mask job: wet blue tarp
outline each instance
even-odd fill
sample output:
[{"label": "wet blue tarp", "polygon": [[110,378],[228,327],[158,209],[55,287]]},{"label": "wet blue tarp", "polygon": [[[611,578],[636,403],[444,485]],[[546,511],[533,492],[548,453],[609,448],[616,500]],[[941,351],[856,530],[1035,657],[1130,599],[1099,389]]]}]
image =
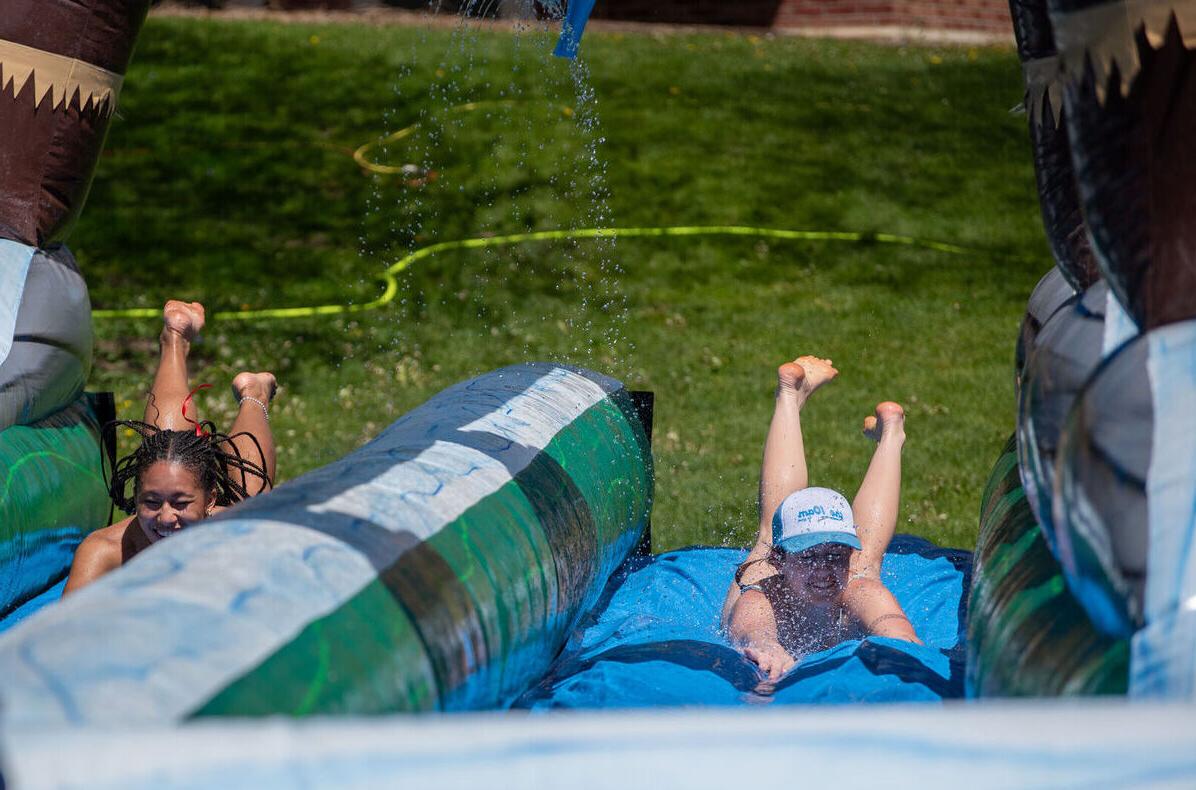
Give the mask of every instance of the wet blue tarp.
[{"label": "wet blue tarp", "polygon": [[521,699],[518,706],[534,708],[619,708],[670,705],[721,705],[936,701],[963,696],[965,612],[971,569],[971,553],[959,550],[943,549],[913,535],[896,537],[882,567],[883,580],[905,609],[925,645],[875,637],[843,642],[834,648],[807,656],[766,695],[756,691],[763,677],[727,641],[718,628],[721,607],[735,568],[747,553],[741,549],[693,548],[630,561],[611,580],[601,601],[577,630],[547,676]]},{"label": "wet blue tarp", "polygon": [[28,600],[0,619],[0,633],[6,631],[46,606],[56,602],[61,599],[67,578],[63,578],[50,588]]}]

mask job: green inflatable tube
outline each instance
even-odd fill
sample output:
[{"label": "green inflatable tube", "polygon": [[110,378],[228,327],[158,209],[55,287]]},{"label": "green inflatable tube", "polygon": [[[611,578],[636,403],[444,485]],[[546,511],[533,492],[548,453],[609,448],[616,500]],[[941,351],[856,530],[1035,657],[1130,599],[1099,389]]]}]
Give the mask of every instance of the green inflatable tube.
[{"label": "green inflatable tube", "polygon": [[0,431],[0,583],[0,619],[62,580],[68,572],[75,548],[86,534],[106,524],[111,507],[103,477],[97,396],[85,395],[72,405],[33,425],[16,425]]},{"label": "green inflatable tube", "polygon": [[7,726],[183,721],[192,717],[357,714],[506,708],[538,680],[646,530],[652,502],[652,459],[644,421],[620,381],[565,365],[531,363],[504,368],[455,385],[395,422],[367,446],[154,545],[122,567],[0,637],[0,690]]},{"label": "green inflatable tube", "polygon": [[969,610],[966,686],[968,697],[1065,696],[1127,693],[1130,642],[1106,637],[1094,627],[1085,610],[1069,592],[1056,559],[1050,551],[1024,494],[1018,472],[1015,438],[1011,437],[994,467],[982,500],[979,537],[975,554]]}]

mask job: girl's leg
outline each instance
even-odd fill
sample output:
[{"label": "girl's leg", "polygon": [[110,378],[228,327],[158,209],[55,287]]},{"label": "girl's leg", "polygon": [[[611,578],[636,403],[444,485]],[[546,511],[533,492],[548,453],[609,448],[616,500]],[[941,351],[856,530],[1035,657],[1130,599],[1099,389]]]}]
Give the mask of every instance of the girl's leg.
[{"label": "girl's leg", "polygon": [[900,604],[879,578],[884,554],[894,534],[898,513],[901,471],[901,452],[905,437],[903,410],[897,403],[883,402],[877,406],[875,415],[865,418],[864,434],[878,443],[862,484],[853,504],[853,511],[862,547],[861,552],[853,552],[850,571],[851,576],[843,596],[843,605],[869,634],[917,642],[921,642]]},{"label": "girl's leg", "polygon": [[[277,387],[275,376],[268,372],[251,373],[243,371],[234,378],[232,387],[239,404],[239,411],[230,430],[233,445],[242,457],[262,466],[268,474],[271,482],[275,479],[276,467],[276,455],[273,435],[268,422],[267,409],[273,398]],[[246,488],[250,496],[260,493],[266,486],[266,482],[254,475],[247,475],[242,470],[227,468],[229,476]],[[236,434],[249,434],[253,437],[242,435]]]},{"label": "girl's leg", "polygon": [[[170,299],[163,308],[164,325],[160,337],[160,358],[151,389],[147,399],[144,421],[161,429],[183,430],[189,425],[182,412],[183,404],[190,392],[187,362],[191,342],[198,334],[204,325],[205,317],[203,306],[196,302],[188,303]],[[187,416],[194,420],[199,420],[193,401],[189,406]]]},{"label": "girl's leg", "polygon": [[809,396],[818,388],[835,377],[838,371],[832,367],[832,361],[809,356],[804,356],[779,366],[774,412],[764,448],[759,495],[760,538],[757,546],[771,543],[771,519],[777,507],[790,493],[808,487],[808,476],[800,418],[800,412]]},{"label": "girl's leg", "polygon": [[[771,519],[776,509],[788,494],[808,486],[808,477],[800,419],[800,411],[811,394],[838,374],[831,361],[809,356],[804,356],[778,367],[778,382],[774,412],[764,448],[759,495],[759,533],[757,541],[744,562],[757,564],[745,571],[742,582],[750,585],[776,572],[770,566],[760,561],[767,557],[771,549]],[[723,622],[727,623],[741,595],[739,585],[733,580],[724,601]]]},{"label": "girl's leg", "polygon": [[853,556],[852,575],[878,576],[882,560],[896,528],[899,505],[901,477],[901,456],[904,439],[904,414],[901,406],[892,402],[883,402],[877,406],[875,416],[866,417],[864,424],[864,434],[878,443],[863,481],[852,505],[853,513],[862,548],[858,555]]}]

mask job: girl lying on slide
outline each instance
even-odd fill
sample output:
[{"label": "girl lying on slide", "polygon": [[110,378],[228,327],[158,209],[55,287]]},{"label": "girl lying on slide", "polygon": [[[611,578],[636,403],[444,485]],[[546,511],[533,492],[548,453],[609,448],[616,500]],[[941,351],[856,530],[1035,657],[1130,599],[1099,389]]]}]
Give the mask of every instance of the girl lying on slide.
[{"label": "girl lying on slide", "polygon": [[905,437],[903,409],[896,403],[884,402],[864,422],[864,434],[878,443],[864,479],[852,505],[839,493],[823,488],[809,488],[799,413],[812,393],[839,373],[829,360],[806,356],[780,366],[775,409],[764,449],[760,489],[760,528],[758,541],[736,573],[723,608],[723,623],[733,643],[774,682],[793,666],[799,656],[827,648],[847,639],[873,635],[920,641],[896,599],[880,580],[881,563],[896,526],[900,491],[901,453]]},{"label": "girl lying on slide", "polygon": [[164,307],[158,366],[147,401],[144,421],[118,421],[109,427],[125,426],[141,434],[141,447],[117,463],[110,482],[110,495],[115,505],[131,515],[88,536],[77,549],[63,594],[72,592],[120,566],[153,543],[235,503],[271,487],[275,472],[275,447],[268,421],[268,406],[276,391],[276,378],[269,372],[241,372],[231,384],[240,407],[229,435],[217,433],[212,423],[198,420],[189,388],[187,362],[190,345],[204,325],[204,309],[201,304],[169,300]]}]

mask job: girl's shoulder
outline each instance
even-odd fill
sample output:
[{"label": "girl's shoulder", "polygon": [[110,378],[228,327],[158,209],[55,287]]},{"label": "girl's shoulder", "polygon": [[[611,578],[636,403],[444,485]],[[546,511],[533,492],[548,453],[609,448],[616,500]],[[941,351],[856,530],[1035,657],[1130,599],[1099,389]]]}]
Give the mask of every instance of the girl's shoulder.
[{"label": "girl's shoulder", "polygon": [[76,549],[63,595],[73,592],[123,564],[126,559],[126,547],[128,540],[130,525],[134,524],[134,518],[130,516],[107,527],[97,529],[85,537]]},{"label": "girl's shoulder", "polygon": [[126,534],[135,517],[130,516],[111,525],[93,531],[84,538],[76,550],[75,563],[82,562],[88,565],[107,570],[122,564]]},{"label": "girl's shoulder", "polygon": [[119,546],[124,537],[126,532],[135,520],[135,516],[128,516],[106,527],[101,528],[94,531],[84,538],[83,544],[92,543],[114,543]]}]

